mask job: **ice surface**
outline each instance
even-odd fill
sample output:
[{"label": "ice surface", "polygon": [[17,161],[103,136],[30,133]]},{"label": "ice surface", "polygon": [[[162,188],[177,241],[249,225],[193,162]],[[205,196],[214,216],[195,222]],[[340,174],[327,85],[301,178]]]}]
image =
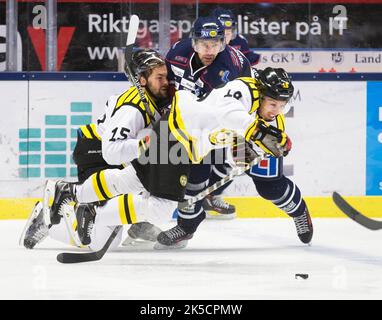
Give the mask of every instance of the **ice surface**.
[{"label": "ice surface", "polygon": [[[101,261],[75,265],[61,265],[56,260],[56,255],[71,248],[48,238],[37,249],[29,251],[17,245],[25,221],[0,221],[0,299],[274,299],[382,299],[382,231],[370,231],[347,219],[314,219],[315,234],[312,246],[304,245],[298,240],[292,219],[239,219],[232,221],[205,221],[186,249],[178,251],[154,251],[148,246],[139,250],[135,248],[125,249],[107,253]],[[295,279],[296,272],[310,274],[307,280]],[[172,223],[161,227],[171,227]]]}]

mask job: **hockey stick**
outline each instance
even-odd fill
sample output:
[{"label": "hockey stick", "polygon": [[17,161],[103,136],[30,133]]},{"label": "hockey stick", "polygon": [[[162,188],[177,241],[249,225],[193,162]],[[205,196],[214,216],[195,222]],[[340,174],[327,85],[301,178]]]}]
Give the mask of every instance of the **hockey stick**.
[{"label": "hockey stick", "polygon": [[253,166],[257,165],[257,164],[265,158],[265,154],[261,154],[253,160],[250,164],[247,164],[243,167],[237,167],[233,169],[230,173],[219,181],[214,184],[206,189],[195,196],[190,198],[185,201],[179,203],[178,205],[178,209],[183,209],[199,201],[204,199],[205,197],[218,189],[227,183],[234,179],[234,177],[238,176],[245,173],[248,170]]},{"label": "hockey stick", "polygon": [[121,224],[120,226],[115,227],[105,244],[101,250],[95,252],[85,253],[60,253],[57,257],[57,261],[64,264],[79,263],[85,262],[89,262],[101,260],[113,241],[118,234],[119,232],[122,228]]},{"label": "hockey stick", "polygon": [[125,53],[125,73],[127,77],[137,89],[140,99],[143,103],[144,107],[153,124],[155,122],[155,118],[153,113],[150,108],[148,102],[141,86],[138,80],[134,75],[131,70],[129,64],[132,58],[133,49],[138,30],[139,24],[139,18],[136,14],[130,17],[129,28],[129,32],[126,44]]},{"label": "hockey stick", "polygon": [[367,217],[353,208],[339,193],[335,192],[334,192],[332,196],[334,202],[340,210],[350,218],[358,223],[363,226],[371,230],[378,230],[382,229],[382,221],[379,221],[371,219]]}]

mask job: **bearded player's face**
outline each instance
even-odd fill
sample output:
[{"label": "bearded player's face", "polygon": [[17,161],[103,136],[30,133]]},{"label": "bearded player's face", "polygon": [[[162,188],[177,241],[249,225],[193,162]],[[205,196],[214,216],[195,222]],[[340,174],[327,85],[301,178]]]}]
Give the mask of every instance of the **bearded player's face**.
[{"label": "bearded player's face", "polygon": [[167,68],[165,65],[161,66],[160,66],[153,69],[152,72],[148,78],[146,79],[142,77],[141,82],[142,86],[147,87],[148,89],[154,97],[154,98],[163,99],[168,97],[169,93],[168,94],[169,85],[167,77]]}]

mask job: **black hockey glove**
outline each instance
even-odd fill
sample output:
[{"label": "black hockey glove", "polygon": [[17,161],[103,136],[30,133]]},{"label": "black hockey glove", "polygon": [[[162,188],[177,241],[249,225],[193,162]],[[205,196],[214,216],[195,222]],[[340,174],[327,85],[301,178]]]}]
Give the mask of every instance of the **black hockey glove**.
[{"label": "black hockey glove", "polygon": [[290,139],[286,134],[286,133],[275,127],[270,125],[263,120],[259,119],[256,125],[256,129],[252,135],[251,140],[257,145],[266,153],[271,155],[275,157],[281,157],[287,155],[291,149],[292,143]]}]

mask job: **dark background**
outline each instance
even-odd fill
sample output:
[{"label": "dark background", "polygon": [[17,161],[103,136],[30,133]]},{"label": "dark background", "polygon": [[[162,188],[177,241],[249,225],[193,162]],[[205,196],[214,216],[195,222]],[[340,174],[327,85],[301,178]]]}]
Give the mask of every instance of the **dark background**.
[{"label": "dark background", "polygon": [[[243,34],[247,37],[251,48],[331,48],[378,49],[382,48],[382,3],[342,4],[347,8],[348,22],[348,27],[342,36],[336,34],[329,36],[328,25],[329,17],[335,16],[332,11],[335,4],[328,3],[324,4],[287,4],[234,3],[220,5],[234,11],[234,13],[248,16],[249,22],[258,20],[263,17],[267,21],[289,21],[290,25],[286,35],[267,35],[261,34],[253,35]],[[58,6],[58,27],[74,27],[75,31],[61,66],[61,71],[117,71],[117,59],[90,60],[87,47],[123,47],[126,37],[123,33],[88,33],[88,14],[114,14],[115,19],[132,14],[138,14],[141,20],[158,20],[158,3],[102,3],[96,2],[76,3],[60,2]],[[34,16],[32,12],[33,7],[44,2],[19,2],[19,32],[21,36],[23,45],[23,71],[36,71],[43,70],[27,30],[27,26],[31,26]],[[298,21],[311,23],[314,16],[318,16],[322,31],[321,35],[303,36],[298,42],[296,38],[294,23]],[[196,16],[196,5],[186,2],[172,5],[171,19],[193,21]],[[137,43],[142,46],[150,46],[157,47],[158,33],[152,33]],[[214,4],[199,4],[199,16],[207,15],[217,6]],[[3,0],[0,4],[0,25],[5,25],[5,3]],[[172,42],[176,41],[177,37],[175,33],[172,37]],[[5,39],[0,37],[0,43],[4,43]],[[6,58],[0,54],[0,61]]]}]

